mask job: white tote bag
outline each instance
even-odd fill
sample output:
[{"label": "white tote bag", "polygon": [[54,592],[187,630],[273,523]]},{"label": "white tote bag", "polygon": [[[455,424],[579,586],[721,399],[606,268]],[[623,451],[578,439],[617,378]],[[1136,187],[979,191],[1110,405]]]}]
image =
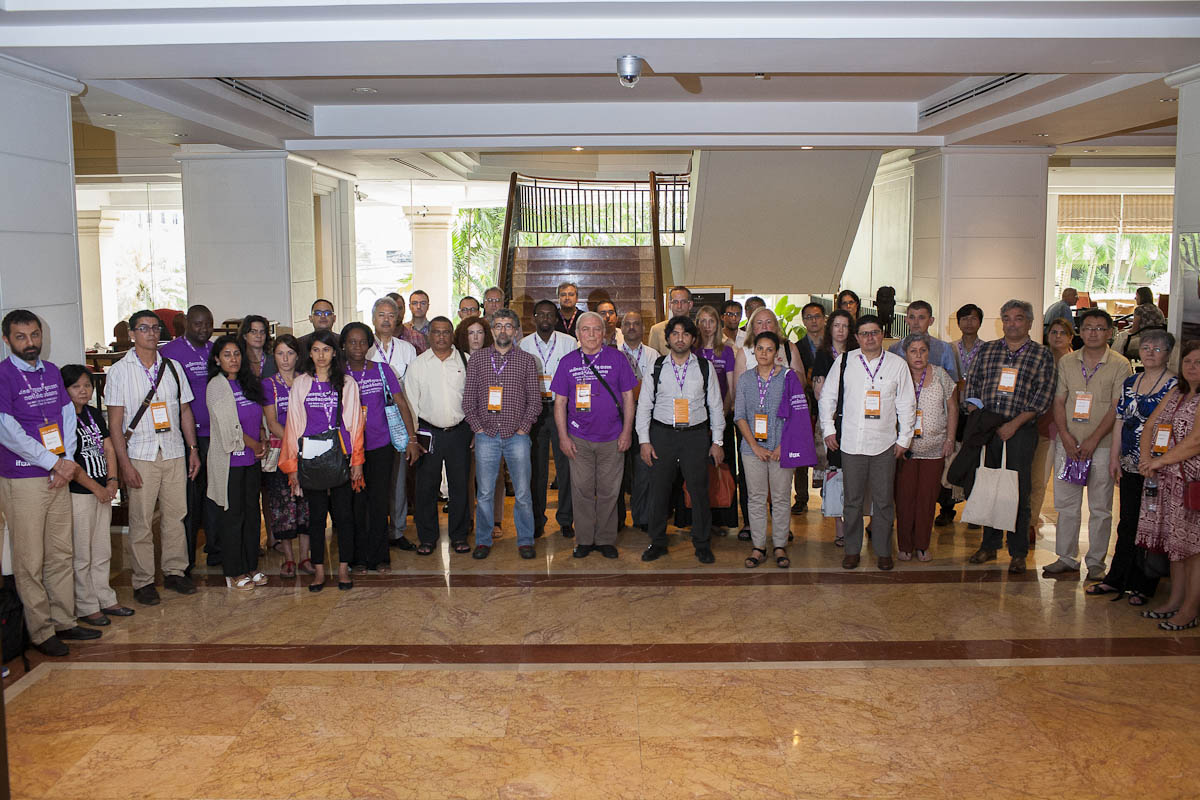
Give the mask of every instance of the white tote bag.
[{"label": "white tote bag", "polygon": [[962,516],[963,521],[1003,531],[1015,531],[1018,510],[1019,494],[1018,472],[1007,470],[1007,443],[1003,443],[1002,462],[1000,468],[989,468],[985,466],[987,447],[982,448],[979,467],[976,472],[972,490],[966,501]]}]

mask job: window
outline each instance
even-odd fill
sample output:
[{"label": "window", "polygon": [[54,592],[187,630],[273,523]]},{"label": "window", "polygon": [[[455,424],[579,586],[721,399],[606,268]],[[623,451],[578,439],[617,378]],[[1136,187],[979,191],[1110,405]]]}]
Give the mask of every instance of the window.
[{"label": "window", "polygon": [[391,292],[398,292],[406,298],[413,287],[412,234],[402,207],[382,204],[357,202],[355,212],[357,287],[356,307],[363,319],[370,320],[371,309],[377,299]]},{"label": "window", "polygon": [[1068,286],[1096,295],[1131,297],[1138,286],[1149,285],[1157,292],[1167,291],[1173,211],[1173,195],[1059,195],[1058,202],[1056,295]]}]

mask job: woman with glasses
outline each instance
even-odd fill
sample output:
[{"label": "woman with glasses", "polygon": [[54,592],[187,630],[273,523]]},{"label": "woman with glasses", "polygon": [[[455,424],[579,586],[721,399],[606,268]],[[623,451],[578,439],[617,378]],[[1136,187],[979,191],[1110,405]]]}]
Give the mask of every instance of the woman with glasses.
[{"label": "woman with glasses", "polygon": [[261,380],[265,380],[275,373],[277,369],[273,356],[267,349],[269,334],[269,323],[264,317],[257,315],[248,315],[243,320],[239,327],[237,342],[245,353],[251,372]]},{"label": "woman with glasses", "polygon": [[861,310],[861,303],[858,295],[851,290],[846,289],[841,291],[837,297],[837,306],[839,310],[844,310],[850,313],[855,320],[860,316]]},{"label": "woman with glasses", "polygon": [[1166,368],[1175,338],[1166,331],[1155,329],[1144,332],[1138,353],[1145,371],[1125,379],[1114,423],[1109,465],[1113,475],[1119,482],[1119,516],[1115,550],[1107,573],[1101,582],[1088,587],[1085,593],[1092,595],[1129,593],[1129,604],[1136,606],[1144,605],[1156,591],[1158,579],[1147,576],[1139,561],[1136,542],[1145,477],[1138,471],[1141,440],[1146,422],[1177,382],[1177,377]]}]

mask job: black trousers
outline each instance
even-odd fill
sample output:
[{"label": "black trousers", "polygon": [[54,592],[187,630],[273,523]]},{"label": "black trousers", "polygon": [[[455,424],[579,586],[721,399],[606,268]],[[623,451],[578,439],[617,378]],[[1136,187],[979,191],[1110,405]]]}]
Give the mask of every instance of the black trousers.
[{"label": "black trousers", "polygon": [[1117,540],[1109,570],[1102,582],[1116,589],[1153,596],[1157,588],[1158,578],[1147,577],[1138,561],[1138,550],[1136,540],[1144,480],[1141,474],[1122,471],[1119,483],[1119,518],[1117,528]]},{"label": "black trousers", "polygon": [[256,463],[250,466],[229,468],[227,495],[228,509],[222,509],[210,501],[215,516],[214,525],[205,528],[219,543],[223,572],[226,577],[237,577],[257,570],[260,527],[259,501],[261,478],[260,465]]},{"label": "black trousers", "polygon": [[708,547],[711,535],[711,514],[708,495],[708,451],[711,445],[711,430],[707,424],[684,430],[676,430],[651,422],[650,441],[658,457],[650,471],[649,532],[652,544],[665,547],[667,543],[666,527],[669,501],[677,470],[681,471],[692,501],[692,541],[696,547]]},{"label": "black trousers", "polygon": [[370,569],[390,563],[388,548],[388,512],[392,489],[391,478],[395,449],[389,444],[366,452],[363,469],[365,489],[353,495],[354,535],[354,564],[365,566]]},{"label": "black trousers", "polygon": [[558,495],[555,519],[559,526],[572,525],[573,519],[569,461],[560,448],[552,404],[544,403],[542,412],[530,431],[531,449],[531,492],[535,527],[543,527],[547,520],[546,516],[550,458],[553,457],[558,485]]},{"label": "black trousers", "polygon": [[[1031,422],[1021,427],[1005,444],[995,435],[986,447],[986,467],[998,468],[1002,460],[1003,448],[1007,443],[1007,466],[1018,473],[1018,511],[1015,531],[1008,532],[1008,553],[1014,557],[1024,557],[1028,554],[1029,544],[1028,532],[1031,518],[1031,468],[1038,437],[1036,422]],[[989,527],[983,527],[982,549],[999,550],[1003,544],[1005,532]]]},{"label": "black trousers", "polygon": [[199,530],[203,527],[206,532],[205,553],[213,563],[220,561],[221,546],[216,527],[215,515],[219,509],[207,499],[207,460],[210,438],[206,437],[197,437],[198,452],[200,460],[200,470],[194,479],[187,479],[186,500],[187,514],[183,520],[188,552],[188,573],[194,567]]},{"label": "black trousers", "polygon": [[433,433],[432,451],[422,456],[415,465],[415,497],[412,506],[420,542],[424,544],[436,544],[440,536],[438,517],[438,497],[443,466],[446,472],[450,510],[448,522],[451,543],[466,542],[469,536],[468,511],[469,472],[473,456],[471,445],[473,434],[469,425],[464,421],[452,428],[443,429],[432,426],[422,419],[417,427]]},{"label": "black trousers", "polygon": [[749,531],[748,494],[748,488],[744,471],[742,464],[743,458],[740,446],[743,438],[739,430],[735,429],[735,440],[736,480],[738,499],[738,503],[740,507],[744,528]]},{"label": "black trousers", "polygon": [[346,483],[329,490],[304,490],[304,497],[308,504],[310,545],[311,559],[314,565],[324,564],[326,547],[325,535],[327,514],[331,515],[338,542],[338,560],[342,563],[354,563],[354,523],[352,493],[349,480]]}]

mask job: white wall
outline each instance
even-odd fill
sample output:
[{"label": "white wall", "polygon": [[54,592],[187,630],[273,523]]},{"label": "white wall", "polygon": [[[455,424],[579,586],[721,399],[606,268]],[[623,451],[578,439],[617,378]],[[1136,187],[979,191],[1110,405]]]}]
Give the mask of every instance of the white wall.
[{"label": "white wall", "polygon": [[866,302],[867,298],[874,298],[877,288],[887,285],[896,288],[896,301],[903,302],[913,299],[909,293],[912,240],[913,168],[908,159],[913,150],[900,150],[884,154],[876,173],[872,190],[863,212],[839,287],[853,290]]},{"label": "white wall", "polygon": [[[291,326],[298,335],[313,330],[309,318],[312,304],[320,295],[317,284],[312,177],[312,169],[308,165],[289,160],[285,164],[286,200],[286,225],[290,270],[290,292],[291,308],[288,317],[277,317],[280,321]],[[340,311],[337,297],[329,297],[336,312]]]},{"label": "white wall", "polygon": [[43,322],[44,341],[43,356],[59,363],[81,363],[84,350],[81,291],[76,241],[76,225],[70,107],[71,94],[82,89],[81,85],[0,56],[0,108],[10,110],[0,130],[0,221],[0,313],[21,307],[36,313]]}]

